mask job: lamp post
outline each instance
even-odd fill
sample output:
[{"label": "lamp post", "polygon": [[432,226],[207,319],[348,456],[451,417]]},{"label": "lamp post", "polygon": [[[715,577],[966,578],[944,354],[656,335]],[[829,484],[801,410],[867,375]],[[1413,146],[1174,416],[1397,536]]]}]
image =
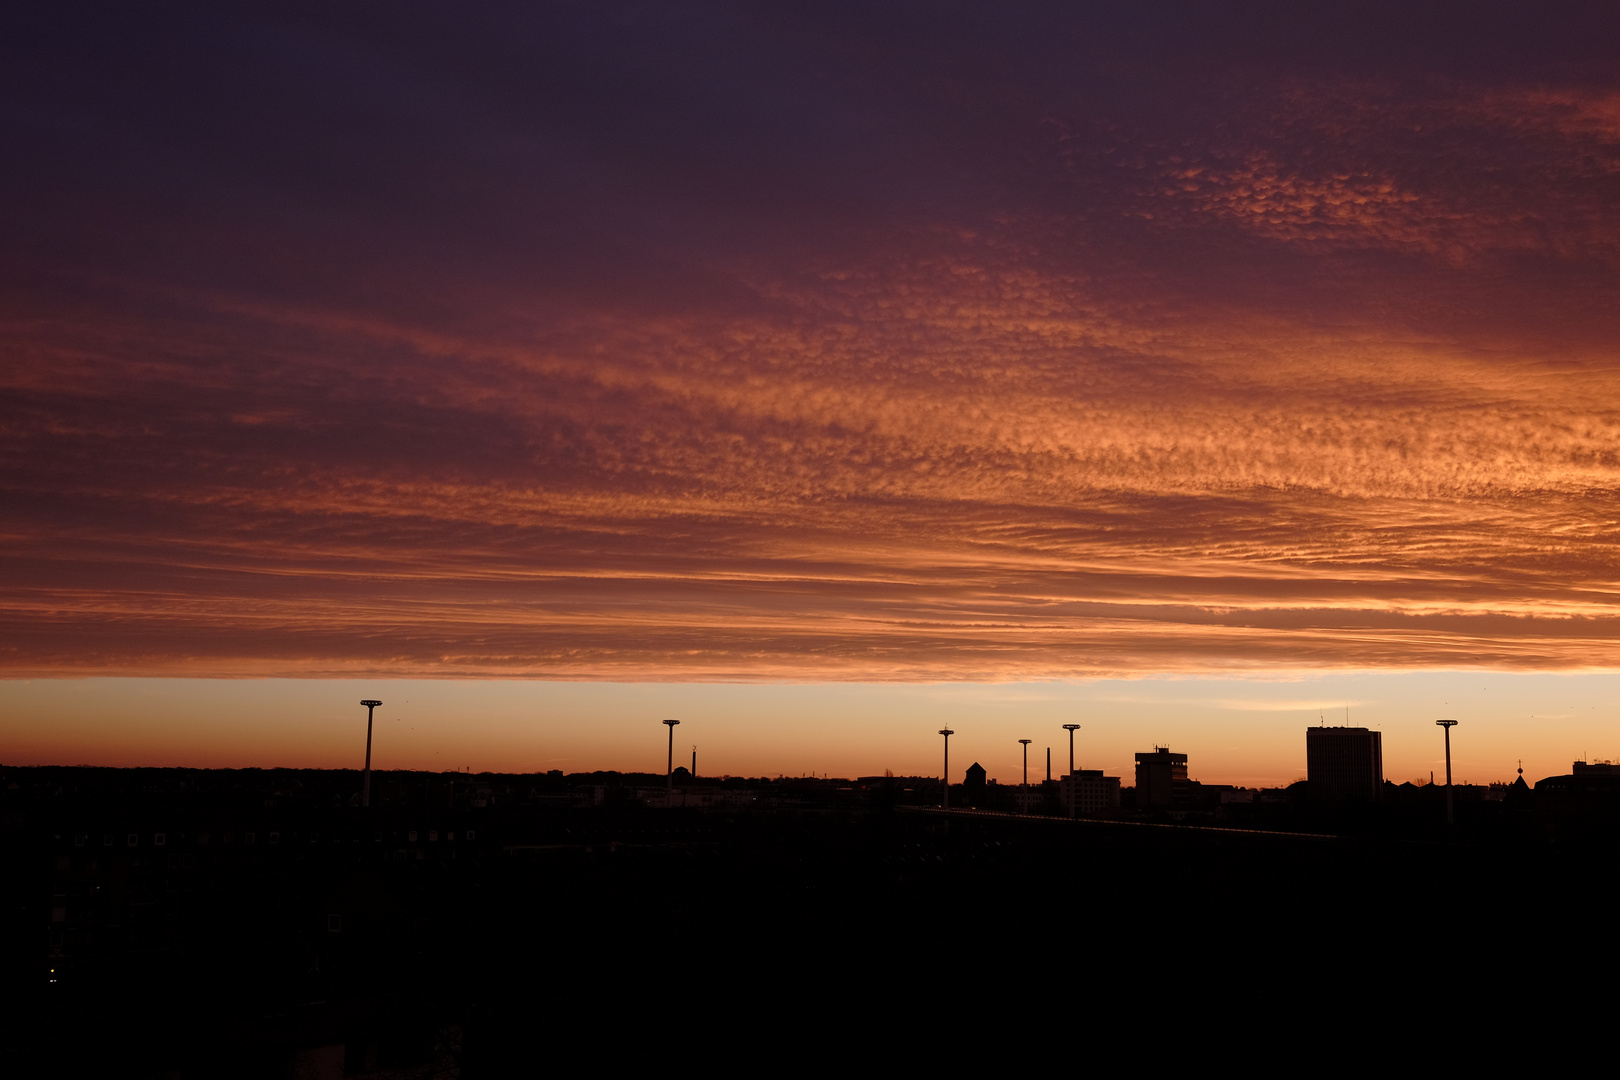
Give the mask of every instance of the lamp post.
[{"label": "lamp post", "polygon": [[1080,725],[1072,723],[1067,723],[1060,726],[1069,733],[1069,771],[1071,775],[1075,771],[1074,748],[1074,732],[1080,728]]},{"label": "lamp post", "polygon": [[1460,722],[1454,719],[1441,719],[1434,722],[1445,730],[1446,785],[1446,799],[1447,821],[1448,826],[1454,826],[1454,813],[1450,743],[1450,729]]},{"label": "lamp post", "polygon": [[1074,734],[1081,726],[1073,723],[1067,723],[1060,726],[1069,734],[1069,777],[1067,781],[1070,785],[1069,812],[1071,817],[1075,817],[1078,790],[1075,776],[1074,743]]},{"label": "lamp post", "polygon": [[374,709],[383,703],[379,700],[366,699],[359,703],[368,708],[368,721],[362,795],[362,807],[369,807],[372,736]]},{"label": "lamp post", "polygon": [[669,735],[667,767],[666,768],[666,807],[671,806],[673,801],[672,795],[673,791],[673,728],[681,722],[676,719],[665,719],[661,722],[667,726]]},{"label": "lamp post", "polygon": [[942,808],[948,811],[949,805],[948,799],[949,793],[949,761],[948,742],[950,735],[955,734],[952,729],[946,728],[938,731],[944,738],[943,793]]},{"label": "lamp post", "polygon": [[1028,746],[1032,740],[1028,739],[1017,740],[1022,744],[1023,762],[1023,774],[1021,786],[1021,801],[1020,812],[1027,812],[1028,808],[1027,758]]}]

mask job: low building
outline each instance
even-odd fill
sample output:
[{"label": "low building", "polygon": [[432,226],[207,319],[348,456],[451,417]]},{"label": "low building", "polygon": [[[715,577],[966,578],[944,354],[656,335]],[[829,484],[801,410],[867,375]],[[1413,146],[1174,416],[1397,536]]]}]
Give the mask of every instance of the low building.
[{"label": "low building", "polygon": [[1104,776],[1102,770],[1076,770],[1058,780],[1060,808],[1066,815],[1071,816],[1112,811],[1121,808],[1121,781],[1119,777]]},{"label": "low building", "polygon": [[654,806],[663,805],[679,808],[704,808],[708,809],[749,807],[756,803],[756,796],[752,791],[709,785],[691,785],[684,787],[679,787],[667,792],[667,804],[665,791],[655,791],[647,794],[645,801]]},{"label": "low building", "polygon": [[962,801],[964,805],[971,807],[981,806],[985,800],[987,785],[987,772],[978,762],[974,762],[965,772],[962,787]]},{"label": "low building", "polygon": [[1028,814],[1050,814],[1057,809],[1057,782],[1047,781],[1013,787],[1008,786],[1012,793],[1014,806],[1019,813]]}]

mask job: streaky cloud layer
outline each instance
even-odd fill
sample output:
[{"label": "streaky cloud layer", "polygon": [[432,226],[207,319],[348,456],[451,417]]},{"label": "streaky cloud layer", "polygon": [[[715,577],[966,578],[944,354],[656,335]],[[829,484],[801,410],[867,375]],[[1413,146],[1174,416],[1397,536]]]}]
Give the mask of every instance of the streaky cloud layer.
[{"label": "streaky cloud layer", "polygon": [[374,26],[328,13],[171,16],[117,35],[38,20],[21,28],[6,124],[23,163],[5,184],[0,302],[1,670],[12,676],[99,674],[514,676],[574,679],[977,680],[1311,668],[1615,668],[1620,395],[1615,259],[1620,235],[1620,92],[1602,23],[1522,41],[1489,20],[1469,31],[1510,59],[1489,72],[1420,43],[1386,63],[1307,25],[1272,27],[1313,64],[1278,64],[1223,37],[1200,45],[1128,16],[1083,18],[1038,6],[863,24],[859,13],[751,15],[710,7],[537,13],[501,7],[448,24],[428,9]]}]

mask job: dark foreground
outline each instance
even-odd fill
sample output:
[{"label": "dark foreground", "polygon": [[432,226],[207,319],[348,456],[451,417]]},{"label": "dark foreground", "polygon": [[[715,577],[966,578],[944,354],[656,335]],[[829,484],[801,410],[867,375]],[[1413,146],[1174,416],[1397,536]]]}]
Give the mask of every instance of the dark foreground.
[{"label": "dark foreground", "polygon": [[[1607,1010],[1612,992],[1578,973],[1607,963],[1606,933],[1616,898],[1616,855],[1609,845],[1310,837],[939,815],[908,808],[748,811],[663,810],[634,807],[451,810],[346,807],[282,817],[274,837],[246,817],[157,834],[152,825],[95,805],[42,831],[14,819],[6,841],[5,1076],[482,1077],[625,1067],[696,1055],[716,1062],[891,1061],[918,1053],[989,1053],[1013,1032],[1083,1048],[1139,1039],[1189,1058],[1331,1031],[1347,1053],[1397,1027],[1415,1029],[1465,1003],[1518,1010],[1554,1002]],[[1183,1044],[1207,1022],[1216,1041]]]}]

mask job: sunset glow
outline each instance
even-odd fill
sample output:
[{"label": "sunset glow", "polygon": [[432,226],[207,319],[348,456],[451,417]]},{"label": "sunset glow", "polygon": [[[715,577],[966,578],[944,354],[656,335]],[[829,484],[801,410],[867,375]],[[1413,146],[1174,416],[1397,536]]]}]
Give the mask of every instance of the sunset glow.
[{"label": "sunset glow", "polygon": [[[1112,686],[1327,678],[1394,679],[1364,697],[1393,702],[1401,673],[1577,673],[1594,710],[1620,664],[1620,303],[1620,89],[1609,28],[1474,13],[1400,32],[1190,9],[1175,16],[1072,16],[1063,5],[1000,8],[496,7],[477,13],[353,5],[332,11],[136,15],[85,26],[37,12],[4,36],[8,167],[0,216],[0,675],[10,680],[11,757],[69,758],[99,735],[35,736],[52,692],[85,704],[79,677],[266,678],[291,710],[298,679],[778,684],[773,702],[841,683],[887,701],[879,684]],[[821,759],[805,768],[881,771],[891,736],[878,706],[856,708],[872,760]],[[1303,742],[1226,773],[1287,783]],[[734,769],[778,772],[792,755],[785,734]],[[545,753],[489,751],[479,767],[549,767]],[[1572,731],[1533,750],[1561,770]],[[576,754],[580,767],[610,767],[603,742]],[[1516,697],[1504,731],[1537,711]]]}]

